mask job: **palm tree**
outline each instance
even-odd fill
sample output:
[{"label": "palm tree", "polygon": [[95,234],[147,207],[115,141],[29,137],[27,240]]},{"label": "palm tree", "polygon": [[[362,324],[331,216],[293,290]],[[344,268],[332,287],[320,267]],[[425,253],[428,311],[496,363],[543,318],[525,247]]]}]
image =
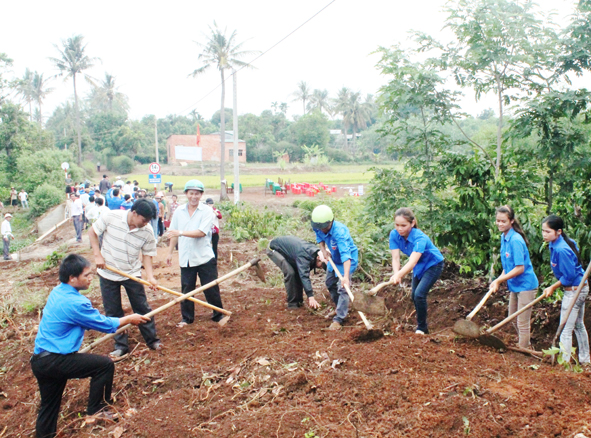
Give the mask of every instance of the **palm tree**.
[{"label": "palm tree", "polygon": [[286,114],[288,109],[288,106],[286,102],[282,102],[279,106],[280,110],[283,114]]},{"label": "palm tree", "polygon": [[303,104],[303,113],[305,116],[306,112],[306,101],[310,99],[311,94],[310,93],[310,89],[308,85],[305,81],[300,81],[297,86],[297,90],[292,94],[295,96],[294,102],[297,101],[301,100]]},{"label": "palm tree", "polygon": [[315,89],[309,99],[308,107],[308,111],[312,111],[316,109],[323,111],[323,110],[330,115],[332,115],[332,113],[329,101],[328,91],[325,89],[323,90]]},{"label": "palm tree", "polygon": [[81,137],[80,118],[77,91],[77,75],[80,74],[88,81],[92,83],[91,77],[84,73],[84,71],[94,66],[94,64],[100,58],[90,58],[85,53],[86,45],[83,45],[83,35],[77,35],[62,41],[62,49],[54,44],[54,46],[59,53],[60,58],[49,58],[60,72],[56,76],[64,76],[64,81],[72,77],[73,83],[75,101],[76,123],[78,142],[78,164],[81,165],[82,161],[82,150]]},{"label": "palm tree", "polygon": [[347,116],[348,122],[352,128],[352,141],[353,147],[355,147],[356,141],[356,133],[362,129],[366,128],[371,119],[371,114],[372,104],[371,99],[366,99],[365,103],[360,101],[360,92],[355,92],[350,94],[349,103],[349,108]]},{"label": "palm tree", "polygon": [[26,104],[28,104],[29,109],[30,121],[32,121],[33,114],[32,113],[32,103],[34,99],[33,90],[33,73],[26,67],[25,73],[23,77],[17,81],[17,93],[22,97]]},{"label": "palm tree", "polygon": [[36,117],[38,122],[41,127],[43,126],[42,105],[44,100],[48,94],[55,90],[52,88],[48,88],[47,84],[51,79],[44,79],[43,74],[44,73],[40,74],[35,71],[33,76],[32,85],[33,97],[38,106],[38,116]]},{"label": "palm tree", "polygon": [[344,146],[345,151],[348,147],[347,142],[347,135],[350,117],[349,117],[351,97],[351,90],[343,86],[338,92],[337,97],[334,102],[334,108],[335,113],[340,113],[343,117],[343,126]]},{"label": "palm tree", "polygon": [[116,77],[105,72],[105,78],[101,81],[99,86],[94,86],[92,92],[91,90],[90,98],[94,105],[101,110],[113,111],[114,106],[116,110],[127,113],[129,109],[128,98],[126,95],[118,91],[118,87],[116,84]]},{"label": "palm tree", "polygon": [[189,114],[193,122],[196,123],[204,120],[203,116],[195,109],[192,109]]},{"label": "palm tree", "polygon": [[[220,171],[220,178],[222,182],[225,178],[225,94],[225,70],[234,69],[237,67],[251,67],[249,63],[239,60],[240,58],[258,53],[259,52],[241,50],[244,43],[235,43],[236,31],[233,31],[229,37],[227,35],[227,28],[221,31],[214,20],[213,27],[209,27],[210,31],[210,35],[205,35],[206,39],[206,44],[195,42],[203,51],[198,55],[198,59],[202,62],[203,66],[193,71],[190,76],[196,77],[204,72],[214,65],[219,70],[221,77],[222,92],[221,99],[220,122],[220,140],[221,144]],[[221,191],[220,200],[228,200],[225,184],[221,184]]]}]

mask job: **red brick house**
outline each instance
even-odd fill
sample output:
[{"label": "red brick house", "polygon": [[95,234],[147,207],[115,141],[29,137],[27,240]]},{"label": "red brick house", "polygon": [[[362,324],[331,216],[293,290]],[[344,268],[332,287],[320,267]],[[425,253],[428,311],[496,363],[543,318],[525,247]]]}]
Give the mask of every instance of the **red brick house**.
[{"label": "red brick house", "polygon": [[[205,161],[210,161],[219,162],[221,155],[220,133],[212,133],[214,134],[201,135],[199,148],[196,144],[197,135],[170,135],[167,139],[167,149],[168,163],[172,163],[185,162],[189,163]],[[233,135],[232,131],[226,131],[225,140],[225,162],[233,162],[234,147],[233,142]],[[239,162],[246,162],[246,146],[245,141],[238,139],[238,152]]]}]

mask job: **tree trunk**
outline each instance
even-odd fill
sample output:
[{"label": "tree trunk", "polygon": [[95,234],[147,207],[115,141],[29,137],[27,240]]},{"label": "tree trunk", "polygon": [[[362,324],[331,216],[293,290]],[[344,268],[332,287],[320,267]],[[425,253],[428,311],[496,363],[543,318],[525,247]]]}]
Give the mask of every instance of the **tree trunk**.
[{"label": "tree trunk", "polygon": [[[229,199],[227,192],[227,185],[221,182],[225,180],[225,85],[224,70],[221,68],[222,93],[221,100],[220,125],[220,139],[221,145],[220,168],[220,178],[221,184],[220,201],[228,201]],[[235,150],[234,153],[238,153]]]},{"label": "tree trunk", "polygon": [[348,147],[347,136],[348,127],[346,122],[345,121],[345,115],[343,115],[343,126],[344,144],[344,151],[347,151]]},{"label": "tree trunk", "polygon": [[547,205],[546,212],[549,216],[552,212],[553,194],[553,173],[555,173],[551,170],[550,169],[548,177],[547,194]]},{"label": "tree trunk", "polygon": [[499,176],[500,172],[501,159],[502,149],[501,150],[502,142],[502,138],[503,116],[503,110],[502,91],[500,82],[497,78],[497,83],[499,110],[499,116],[497,130],[497,146],[496,153],[497,151],[495,170],[495,180],[497,180]]},{"label": "tree trunk", "polygon": [[76,124],[77,126],[78,148],[78,157],[77,162],[80,166],[82,162],[82,155],[81,136],[80,121],[80,117],[78,103],[76,83],[76,76],[74,73],[73,78],[73,83],[75,99]]},{"label": "tree trunk", "polygon": [[43,126],[43,121],[42,110],[42,106],[41,101],[38,102],[39,110],[39,124],[42,129]]}]

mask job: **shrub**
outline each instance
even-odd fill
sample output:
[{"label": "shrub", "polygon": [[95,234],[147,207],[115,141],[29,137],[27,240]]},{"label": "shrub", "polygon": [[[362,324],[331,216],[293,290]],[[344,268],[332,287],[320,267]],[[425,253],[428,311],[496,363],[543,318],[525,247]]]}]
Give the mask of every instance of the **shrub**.
[{"label": "shrub", "polygon": [[47,183],[44,183],[35,190],[31,197],[30,204],[32,216],[38,216],[42,214],[50,208],[61,203],[65,196],[63,192],[57,188]]},{"label": "shrub", "polygon": [[117,173],[122,174],[128,174],[132,172],[134,167],[134,161],[130,158],[126,156],[120,156],[112,159],[110,169]]},{"label": "shrub", "polygon": [[154,156],[149,154],[136,154],[134,158],[134,160],[140,163],[141,164],[149,164],[154,161]]}]

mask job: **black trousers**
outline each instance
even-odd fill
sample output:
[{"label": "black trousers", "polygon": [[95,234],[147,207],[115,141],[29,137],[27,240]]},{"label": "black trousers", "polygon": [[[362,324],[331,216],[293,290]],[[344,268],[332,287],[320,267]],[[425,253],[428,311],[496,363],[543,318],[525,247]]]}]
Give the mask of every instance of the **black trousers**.
[{"label": "black trousers", "polygon": [[218,250],[217,252],[218,247],[219,237],[219,233],[214,233],[213,232],[211,241],[214,254],[216,261],[218,258]]},{"label": "black trousers", "polygon": [[[99,276],[104,308],[106,316],[122,318],[124,315],[121,298],[121,287],[123,286],[129,299],[133,312],[144,315],[148,313],[152,310],[148,302],[143,285],[132,280],[118,281],[109,280]],[[152,317],[150,322],[144,324],[140,324],[138,327],[147,345],[151,346],[159,340],[156,333],[155,319]],[[125,332],[115,336],[115,349],[120,349],[128,352],[128,334]]]},{"label": "black trousers", "polygon": [[[217,265],[217,261],[215,257],[204,264],[193,267],[181,267],[181,277],[182,293],[185,294],[196,289],[197,275],[198,275],[202,286],[211,282],[218,278]],[[208,303],[222,309],[223,307],[218,284],[204,291],[205,298]],[[189,300],[185,300],[180,303],[181,309],[182,321],[189,323],[194,323],[194,302]],[[222,319],[224,315],[217,311],[213,311],[212,320],[216,322]]]},{"label": "black trousers", "polygon": [[56,433],[60,407],[63,393],[68,379],[91,377],[89,396],[87,408],[88,415],[94,414],[111,402],[111,394],[115,365],[109,357],[91,354],[81,354],[75,353],[64,355],[52,353],[40,358],[35,354],[31,359],[31,365],[33,373],[38,381],[41,398],[41,403],[37,418],[36,427],[37,438],[43,438],[54,437]]},{"label": "black trousers", "polygon": [[282,254],[275,250],[268,249],[267,252],[268,257],[282,270],[284,277],[284,283],[287,293],[287,306],[290,308],[294,308],[302,306],[303,302],[303,286],[299,275],[296,268],[293,267],[285,258]]}]

